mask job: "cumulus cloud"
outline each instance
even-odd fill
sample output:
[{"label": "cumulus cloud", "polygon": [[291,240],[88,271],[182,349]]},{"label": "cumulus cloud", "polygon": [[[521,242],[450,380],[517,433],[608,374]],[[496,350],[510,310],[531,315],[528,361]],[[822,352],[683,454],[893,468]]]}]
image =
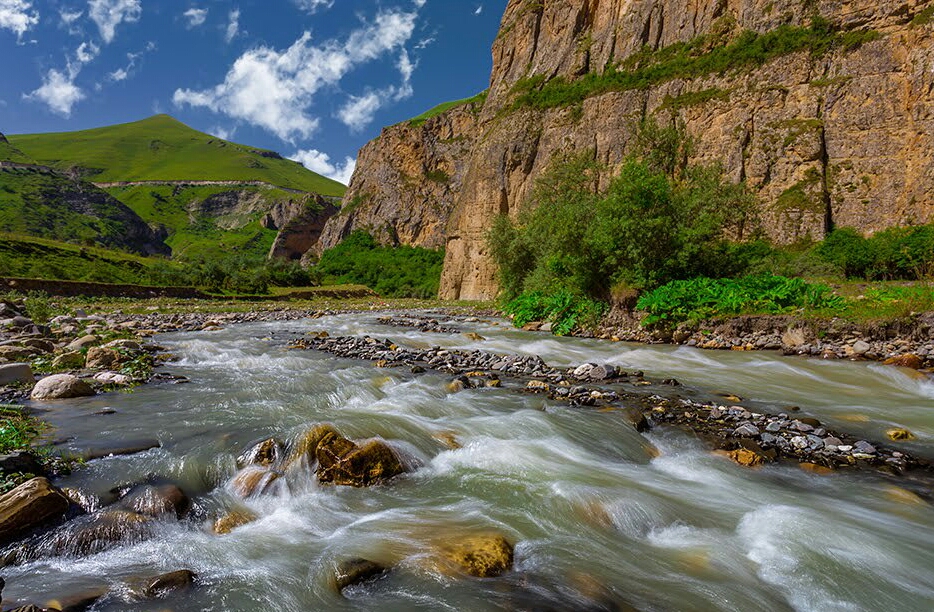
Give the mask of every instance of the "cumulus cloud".
[{"label": "cumulus cloud", "polygon": [[[177,106],[187,105],[204,107],[264,128],[286,141],[310,137],[318,127],[320,120],[309,113],[316,95],[323,87],[335,85],[354,68],[401,49],[413,34],[417,12],[407,12],[399,9],[379,12],[374,20],[353,31],[343,42],[332,40],[316,45],[307,31],[288,48],[282,51],[263,46],[248,50],[235,61],[222,83],[212,88],[203,90],[177,89],[172,99]],[[367,107],[373,107],[372,93],[349,100],[340,114],[365,120]]]},{"label": "cumulus cloud", "polygon": [[234,9],[229,12],[228,19],[228,24],[225,33],[225,40],[228,44],[236,37],[239,32],[239,27],[240,9]]},{"label": "cumulus cloud", "polygon": [[17,39],[20,40],[23,34],[39,22],[39,12],[32,9],[32,4],[30,0],[0,0],[0,29],[6,29],[11,31],[17,35]]},{"label": "cumulus cloud", "polygon": [[120,24],[138,22],[142,11],[141,0],[88,0],[89,18],[97,25],[102,39],[108,44],[113,41],[117,28]]},{"label": "cumulus cloud", "polygon": [[481,15],[483,11],[483,5],[478,5],[474,12],[475,15]]},{"label": "cumulus cloud", "polygon": [[186,18],[188,28],[194,28],[203,25],[207,19],[208,9],[191,8],[184,12],[182,16]]},{"label": "cumulus cloud", "polygon": [[313,13],[322,8],[327,9],[331,8],[334,4],[334,0],[294,0],[294,2],[298,7],[311,13]]},{"label": "cumulus cloud", "polygon": [[236,127],[227,128],[220,126],[214,126],[207,132],[223,140],[230,141],[235,135],[236,131]]},{"label": "cumulus cloud", "polygon": [[78,64],[86,64],[94,60],[100,54],[100,48],[93,43],[83,42],[76,50],[75,55],[75,59]]},{"label": "cumulus cloud", "polygon": [[[124,81],[131,76],[138,60],[143,57],[143,52],[141,51],[136,53],[127,53],[126,58],[127,56],[128,63],[125,67],[117,69],[107,75],[109,80],[116,82]],[[147,50],[151,50],[152,43],[147,44]]]},{"label": "cumulus cloud", "polygon": [[52,112],[66,117],[70,117],[74,105],[84,99],[85,95],[80,88],[75,85],[74,81],[78,74],[70,70],[66,73],[51,68],[44,78],[42,86],[29,94],[24,94],[24,99],[37,100],[46,104]]},{"label": "cumulus cloud", "polygon": [[340,120],[354,131],[358,131],[362,129],[372,122],[376,112],[384,105],[384,98],[378,92],[369,92],[361,96],[351,96],[338,112],[337,115]]},{"label": "cumulus cloud", "polygon": [[298,162],[311,171],[335,180],[345,185],[349,184],[356,165],[356,160],[350,157],[346,157],[343,163],[339,165],[331,163],[329,155],[314,149],[300,150],[288,158]]},{"label": "cumulus cloud", "polygon": [[67,27],[71,26],[83,15],[83,11],[77,10],[72,11],[67,9],[61,9],[59,13],[60,18],[63,25]]}]

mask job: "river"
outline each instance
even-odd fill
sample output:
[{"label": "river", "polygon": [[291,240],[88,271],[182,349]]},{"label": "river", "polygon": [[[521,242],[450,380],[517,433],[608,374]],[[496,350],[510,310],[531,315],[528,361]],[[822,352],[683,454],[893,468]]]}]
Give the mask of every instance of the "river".
[{"label": "river", "polygon": [[[576,408],[506,388],[447,391],[448,376],[384,368],[317,352],[285,349],[289,334],[325,329],[332,335],[369,335],[415,346],[437,345],[540,356],[551,365],[612,362],[657,379],[674,376],[688,388],[741,395],[747,403],[776,413],[792,405],[836,428],[882,442],[889,426],[907,427],[918,437],[904,448],[927,457],[934,454],[934,382],[904,370],[870,364],[786,358],[774,353],[710,352],[687,348],[613,343],[522,332],[495,321],[451,324],[486,337],[484,341],[386,326],[370,313],[292,322],[237,325],[220,331],[163,335],[156,340],[181,359],[163,369],[190,378],[189,385],[160,384],[58,404],[36,404],[73,449],[136,438],[157,437],[163,446],[140,454],[94,460],[56,484],[84,489],[104,497],[112,487],[158,475],[178,483],[196,502],[190,519],[160,523],[155,538],[83,558],[59,557],[3,569],[6,599],[33,599],[105,584],[115,591],[93,610],[401,610],[611,609],[624,602],[640,610],[710,610],[917,611],[934,609],[934,508],[888,479],[867,472],[820,476],[784,464],[752,470],[733,464],[684,431],[660,428],[640,435],[617,413]],[[381,436],[401,451],[414,470],[384,485],[363,489],[319,485],[312,477],[281,479],[271,493],[241,501],[229,491],[237,455],[253,442],[273,435],[285,441],[324,421],[351,438]],[[500,533],[515,543],[515,570],[496,580],[459,577],[438,571],[431,561],[434,548],[451,538],[473,533]],[[200,586],[164,600],[138,602],[121,596],[129,579],[188,568],[200,576]],[[395,566],[384,579],[337,593],[329,584],[335,562],[357,556]],[[212,517],[244,504],[260,518],[224,536],[211,534]],[[440,441],[453,436],[462,446],[453,450]]]}]

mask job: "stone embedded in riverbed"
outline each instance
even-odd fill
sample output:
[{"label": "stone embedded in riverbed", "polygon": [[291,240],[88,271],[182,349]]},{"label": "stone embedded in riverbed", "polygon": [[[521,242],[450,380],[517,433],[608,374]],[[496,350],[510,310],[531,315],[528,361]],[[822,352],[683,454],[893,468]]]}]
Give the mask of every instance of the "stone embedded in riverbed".
[{"label": "stone embedded in riverbed", "polygon": [[66,374],[56,374],[44,378],[36,384],[31,393],[30,397],[35,400],[67,399],[80,397],[93,396],[95,392],[88,383],[72,375]]},{"label": "stone embedded in riverbed", "polygon": [[166,514],[173,513],[179,519],[183,518],[191,508],[191,501],[181,488],[173,484],[147,485],[135,486],[119,500],[118,507],[147,516],[156,517]]},{"label": "stone embedded in riverbed", "polygon": [[267,468],[253,465],[245,467],[234,477],[229,486],[235,494],[242,498],[246,498],[266,493],[280,477],[279,473]]},{"label": "stone embedded in riverbed", "polygon": [[13,383],[17,383],[30,384],[34,382],[35,378],[29,363],[12,363],[10,364],[4,364],[0,365],[0,385],[7,385]]},{"label": "stone embedded in riverbed", "polygon": [[237,528],[253,522],[258,518],[256,514],[246,509],[238,509],[230,512],[216,520],[213,525],[213,530],[215,534],[222,535],[228,534]]},{"label": "stone embedded in riverbed", "polygon": [[242,454],[236,458],[238,466],[243,467],[249,465],[258,465],[267,467],[273,465],[279,461],[282,453],[281,448],[281,443],[274,438],[269,438],[254,445]]},{"label": "stone embedded in riverbed", "polygon": [[514,558],[514,549],[512,544],[503,536],[496,534],[469,536],[442,546],[441,555],[461,571],[475,577],[486,578],[498,576],[512,569]]},{"label": "stone embedded in riverbed", "polygon": [[333,584],[338,592],[342,592],[345,588],[372,580],[381,576],[390,570],[385,567],[373,561],[361,558],[356,558],[343,561],[336,564]]},{"label": "stone embedded in riverbed", "polygon": [[403,473],[405,469],[393,450],[382,440],[372,440],[360,445],[339,436],[330,435],[321,441],[317,449],[318,468],[316,472],[319,482],[345,486],[364,487],[383,482]]},{"label": "stone embedded in riverbed", "polygon": [[145,589],[144,594],[148,597],[158,597],[170,592],[185,589],[193,585],[198,576],[195,573],[186,569],[160,575],[150,579]]},{"label": "stone embedded in riverbed", "polygon": [[24,483],[0,497],[0,545],[7,543],[38,528],[42,527],[62,518],[68,510],[70,503],[67,497],[50,483],[46,478],[38,477]]}]

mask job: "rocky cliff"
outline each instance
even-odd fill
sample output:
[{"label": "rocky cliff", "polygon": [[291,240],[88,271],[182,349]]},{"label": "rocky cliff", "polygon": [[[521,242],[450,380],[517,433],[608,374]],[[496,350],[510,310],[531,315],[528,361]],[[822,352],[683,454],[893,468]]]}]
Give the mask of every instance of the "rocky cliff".
[{"label": "rocky cliff", "polygon": [[427,248],[441,248],[445,242],[445,228],[454,207],[455,196],[459,193],[476,134],[479,103],[466,103],[447,112],[420,122],[406,122],[383,129],[379,137],[365,146],[359,153],[357,167],[343,200],[340,214],[329,221],[315,249],[316,254],[337,244],[353,231],[359,229],[368,231],[382,244],[419,246]]},{"label": "rocky cliff", "polygon": [[[455,170],[456,186],[445,194],[454,205],[444,232],[447,250],[440,295],[447,299],[484,299],[496,294],[495,270],[486,253],[484,237],[497,214],[516,215],[535,180],[559,152],[589,150],[613,172],[628,152],[635,123],[649,115],[664,121],[681,120],[698,145],[694,156],[700,161],[720,161],[733,180],[744,180],[758,193],[765,232],[778,243],[822,236],[830,226],[851,226],[870,233],[893,225],[934,222],[934,5],[933,1],[802,0],[780,3],[757,0],[577,0],[573,2],[510,0],[493,50],[494,64],[487,101],[472,122],[456,159],[444,158]],[[450,115],[436,118],[419,129],[392,128],[363,151],[351,189],[380,205],[416,212],[429,204],[417,188],[405,189],[388,178],[401,176],[402,160],[407,168],[428,168],[438,153],[425,143],[437,143]],[[374,226],[394,226],[394,218],[362,206]]]}]

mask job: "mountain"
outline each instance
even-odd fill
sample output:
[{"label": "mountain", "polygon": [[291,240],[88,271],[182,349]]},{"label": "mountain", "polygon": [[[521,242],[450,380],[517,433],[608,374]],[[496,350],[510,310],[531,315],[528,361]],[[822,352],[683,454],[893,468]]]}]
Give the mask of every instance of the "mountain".
[{"label": "mountain", "polygon": [[157,115],[141,121],[75,132],[8,136],[10,144],[57,174],[84,179],[126,205],[146,223],[164,233],[165,243],[175,258],[194,259],[234,252],[259,256],[270,254],[279,231],[292,218],[274,211],[291,211],[293,215],[329,210],[327,199],[339,199],[346,189],[342,184],[307,170],[299,163],[282,158],[278,153],[237,144],[199,132],[166,115]]},{"label": "mountain", "polygon": [[570,3],[509,0],[493,49],[494,65],[487,96],[467,105],[457,105],[424,120],[389,127],[363,150],[343,204],[344,213],[329,220],[322,241],[368,226],[379,228],[382,241],[447,244],[440,296],[449,299],[485,299],[497,293],[495,269],[486,252],[485,237],[498,214],[517,215],[531,187],[557,154],[589,150],[614,173],[631,150],[636,126],[644,118],[681,122],[695,142],[694,161],[720,162],[733,180],[746,182],[758,196],[765,232],[778,244],[822,237],[829,228],[847,226],[869,233],[893,226],[934,221],[934,10],[932,0],[880,3],[869,0],[797,0],[781,3],[764,0],[646,0],[580,0]]},{"label": "mountain", "polygon": [[136,122],[74,132],[8,136],[10,142],[29,156],[60,171],[75,171],[96,183],[151,181],[224,181],[241,182],[260,181],[279,187],[330,196],[342,196],[345,188],[342,184],[309,171],[297,162],[284,159],[277,153],[236,144],[195,130],[167,115],[158,115]]}]

